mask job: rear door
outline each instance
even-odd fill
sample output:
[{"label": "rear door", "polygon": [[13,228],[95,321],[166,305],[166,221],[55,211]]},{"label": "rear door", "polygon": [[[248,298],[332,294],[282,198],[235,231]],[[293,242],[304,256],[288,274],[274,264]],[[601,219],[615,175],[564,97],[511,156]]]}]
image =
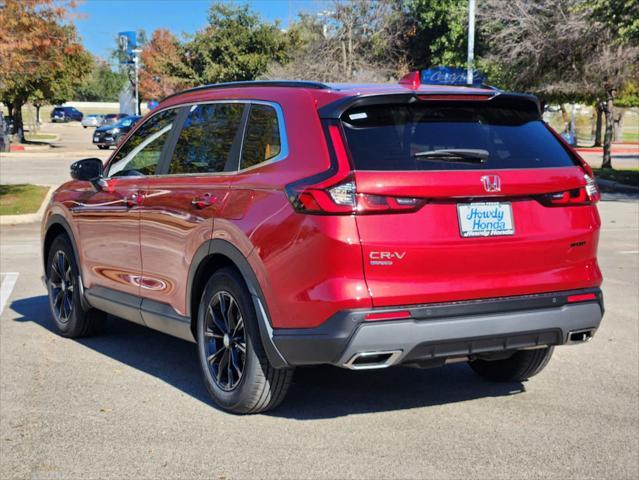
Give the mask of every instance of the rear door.
[{"label": "rear door", "polygon": [[422,208],[404,213],[356,215],[363,250],[365,275],[375,306],[401,305],[509,296],[594,286],[600,283],[600,273],[596,261],[599,219],[591,200],[594,184],[588,185],[584,170],[541,121],[535,105],[495,99],[488,101],[428,101],[398,105],[370,105],[353,108],[342,115],[342,125],[353,165],[358,194],[372,202],[384,196],[394,197],[407,205],[417,202]]},{"label": "rear door", "polygon": [[154,323],[162,320],[150,314],[150,310],[173,316],[186,316],[186,293],[188,273],[194,254],[201,245],[212,237],[213,222],[225,204],[229,186],[228,175],[237,171],[238,160],[246,105],[241,102],[212,102],[184,107],[173,138],[172,154],[168,155],[159,175],[149,180],[144,193],[144,206],[141,212],[141,246],[143,277],[140,294],[144,297],[143,312],[148,326],[162,328]]}]

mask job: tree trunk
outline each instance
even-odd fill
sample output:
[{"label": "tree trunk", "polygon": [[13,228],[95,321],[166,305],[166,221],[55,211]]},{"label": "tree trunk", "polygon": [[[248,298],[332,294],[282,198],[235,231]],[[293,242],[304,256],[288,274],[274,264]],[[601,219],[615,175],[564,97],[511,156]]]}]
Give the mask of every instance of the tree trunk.
[{"label": "tree trunk", "polygon": [[619,108],[618,110],[617,108],[613,117],[614,126],[613,135],[613,141],[618,142],[623,141],[623,121],[625,109]]},{"label": "tree trunk", "polygon": [[39,105],[35,105],[36,111],[36,125],[40,125],[41,124],[40,113],[41,106]]},{"label": "tree trunk", "polygon": [[570,121],[570,115],[567,111],[564,104],[560,102],[560,109],[562,117],[563,123],[564,121],[564,130],[565,130]]},{"label": "tree trunk", "polygon": [[346,46],[344,41],[341,41],[342,59],[343,70],[343,74],[347,81],[351,79],[348,76],[348,68],[347,59]]},{"label": "tree trunk", "polygon": [[615,91],[611,89],[606,92],[606,100],[604,109],[605,115],[605,130],[603,152],[602,168],[612,168],[611,157],[611,151],[613,131],[613,103]]},{"label": "tree trunk", "polygon": [[6,104],[8,111],[8,116],[11,117],[13,116],[13,105],[12,103],[8,103]]},{"label": "tree trunk", "polygon": [[596,105],[596,125],[594,139],[594,147],[600,147],[601,145],[602,120],[603,114],[603,102],[597,100]]},{"label": "tree trunk", "polygon": [[23,100],[15,99],[13,103],[14,125],[14,131],[18,138],[21,143],[25,143],[24,128],[22,114],[21,110],[24,103]]}]

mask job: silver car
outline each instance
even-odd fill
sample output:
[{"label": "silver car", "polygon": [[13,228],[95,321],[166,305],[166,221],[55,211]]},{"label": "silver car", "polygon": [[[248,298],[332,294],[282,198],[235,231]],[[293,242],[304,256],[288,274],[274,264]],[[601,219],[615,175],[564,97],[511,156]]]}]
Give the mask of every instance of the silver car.
[{"label": "silver car", "polygon": [[84,116],[84,117],[81,123],[84,128],[91,127],[98,127],[103,125],[105,116],[101,114],[92,114]]}]

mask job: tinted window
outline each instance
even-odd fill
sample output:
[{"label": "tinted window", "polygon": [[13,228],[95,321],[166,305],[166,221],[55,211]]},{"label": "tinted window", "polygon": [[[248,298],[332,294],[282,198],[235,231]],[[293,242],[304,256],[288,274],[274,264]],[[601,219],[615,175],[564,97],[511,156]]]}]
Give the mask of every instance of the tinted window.
[{"label": "tinted window", "polygon": [[242,149],[241,169],[250,167],[275,157],[281,152],[280,135],[277,116],[276,112],[274,108],[266,105],[253,104],[251,108],[243,144]]},{"label": "tinted window", "polygon": [[154,175],[161,156],[162,149],[179,110],[170,109],[153,116],[140,126],[114,156],[109,169],[109,176],[119,176],[140,174],[145,175]]},{"label": "tinted window", "polygon": [[[342,119],[349,148],[356,168],[362,170],[439,170],[533,168],[570,166],[574,165],[572,158],[539,119],[538,113],[529,108],[474,102],[443,102],[414,105],[390,105],[363,107],[350,110],[343,115]],[[461,149],[486,150],[489,155],[485,163],[466,163],[434,160],[415,154],[446,149]]]},{"label": "tinted window", "polygon": [[209,173],[222,172],[230,158],[235,138],[238,132],[244,104],[209,104],[193,106],[185,121],[177,142],[168,174]]}]

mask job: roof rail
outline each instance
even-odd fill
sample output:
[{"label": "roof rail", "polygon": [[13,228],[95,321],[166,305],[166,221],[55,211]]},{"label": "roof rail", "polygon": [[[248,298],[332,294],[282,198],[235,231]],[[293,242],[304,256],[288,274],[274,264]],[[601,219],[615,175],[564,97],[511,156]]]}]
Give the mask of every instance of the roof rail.
[{"label": "roof rail", "polygon": [[256,80],[254,81],[245,81],[227,82],[200,86],[180,91],[167,96],[162,101],[162,102],[170,98],[183,94],[219,88],[233,88],[256,87],[281,87],[298,88],[321,89],[331,89],[331,87],[323,83],[310,81],[278,80]]}]

